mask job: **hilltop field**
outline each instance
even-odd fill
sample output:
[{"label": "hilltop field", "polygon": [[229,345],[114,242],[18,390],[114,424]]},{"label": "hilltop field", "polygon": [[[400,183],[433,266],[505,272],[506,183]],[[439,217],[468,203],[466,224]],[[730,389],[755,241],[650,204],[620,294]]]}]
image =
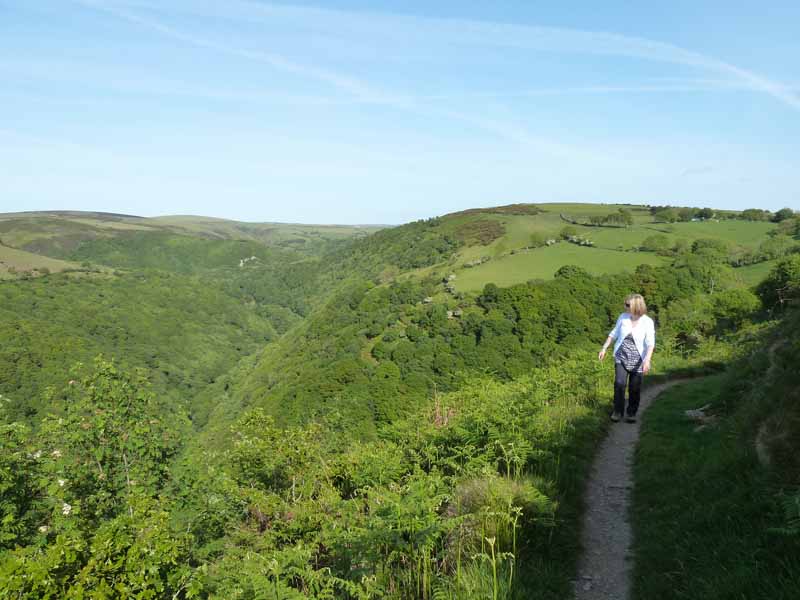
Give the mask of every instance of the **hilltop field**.
[{"label": "hilltop field", "polygon": [[[506,286],[538,279],[551,279],[560,267],[566,264],[576,264],[596,275],[630,271],[640,264],[664,265],[670,262],[670,248],[683,245],[689,246],[699,239],[719,240],[740,252],[757,249],[777,225],[764,221],[745,221],[729,218],[717,218],[680,222],[662,222],[646,207],[607,204],[542,204],[469,211],[446,216],[441,231],[468,242],[447,262],[447,267],[425,271],[445,276],[454,273],[454,288],[464,292],[477,292],[487,283]],[[626,210],[631,216],[631,223],[600,226],[568,223],[564,218],[587,222],[592,218],[618,214]],[[570,242],[561,234],[567,226],[583,244]],[[658,249],[646,246],[648,241],[659,243]],[[743,273],[743,281],[757,279]]]},{"label": "hilltop field", "polygon": [[[596,446],[607,429],[613,361],[597,362],[597,351],[631,291],[644,294],[658,330],[652,378],[714,375],[664,403],[682,410],[707,399],[719,428],[700,438],[675,411],[657,412],[645,430],[634,515],[648,542],[639,544],[635,592],[644,600],[672,589],[678,571],[682,590],[710,592],[710,581],[790,599],[800,583],[800,540],[797,509],[799,416],[796,360],[800,295],[800,216],[789,209],[776,213],[607,204],[520,204],[470,210],[391,227],[247,223],[191,216],[152,217],[76,212],[0,214],[0,596],[24,599],[102,597],[318,600],[569,599],[576,574],[583,488]],[[698,512],[674,485],[674,476],[687,480],[716,510]],[[737,509],[719,498],[730,485],[728,464],[741,471],[735,497],[749,500]],[[720,573],[697,558],[722,539],[731,552],[717,552]],[[757,441],[770,466],[761,472],[752,458]],[[758,548],[759,564],[741,567],[751,548]],[[669,500],[656,515],[650,515],[654,497]],[[657,441],[662,431],[677,431],[669,445]],[[659,577],[644,577],[648,569],[665,570]],[[767,588],[758,580],[776,574]],[[649,475],[670,472],[671,481]]]}]

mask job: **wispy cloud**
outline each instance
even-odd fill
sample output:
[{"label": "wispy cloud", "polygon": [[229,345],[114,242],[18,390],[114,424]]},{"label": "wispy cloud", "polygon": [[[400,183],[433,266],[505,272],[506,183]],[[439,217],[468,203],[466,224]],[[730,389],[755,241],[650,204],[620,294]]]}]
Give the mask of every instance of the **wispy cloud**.
[{"label": "wispy cloud", "polygon": [[[521,124],[481,115],[453,107],[441,108],[435,102],[470,98],[503,99],[571,94],[663,93],[741,90],[765,93],[792,108],[800,110],[800,99],[793,89],[753,72],[710,56],[653,40],[610,33],[453,19],[442,19],[369,12],[332,10],[231,0],[222,3],[205,1],[158,3],[147,0],[74,0],[80,4],[192,46],[263,64],[271,68],[303,77],[344,93],[345,98],[305,97],[311,101],[338,103],[374,103],[419,115],[445,118],[461,122],[503,138],[557,155],[581,154],[585,151],[534,135]],[[180,29],[167,23],[165,15],[202,17],[231,23],[297,26],[336,39],[357,40],[378,59],[383,48],[392,44],[403,47],[420,43],[434,52],[441,47],[493,47],[552,53],[618,56],[687,66],[726,77],[722,80],[685,84],[582,85],[522,90],[472,91],[436,94],[390,90],[347,72],[342,68],[332,69],[290,58],[270,48],[247,47],[241,41],[218,35],[211,37]],[[259,94],[205,90],[209,96],[258,99]],[[268,37],[256,45],[269,45]],[[173,88],[172,93],[192,92]]]},{"label": "wispy cloud", "polygon": [[304,76],[324,82],[360,97],[376,95],[376,91],[366,84],[354,78],[335,72],[310,65],[301,64],[276,53],[238,47],[233,45],[214,41],[178,30],[159,21],[141,16],[117,7],[111,3],[98,0],[76,0],[79,4],[106,12],[122,19],[158,32],[164,35],[197,47],[204,48],[250,60],[264,63],[276,69]]},{"label": "wispy cloud", "polygon": [[[650,39],[605,32],[499,23],[459,19],[443,19],[370,12],[334,10],[233,0],[223,3],[203,1],[189,2],[178,0],[168,5],[170,10],[220,19],[270,23],[281,21],[295,22],[346,39],[365,39],[379,46],[405,39],[411,44],[423,39],[441,45],[465,45],[575,54],[622,56],[658,62],[678,64],[727,76],[747,88],[767,94],[796,110],[800,110],[800,98],[795,91],[760,74],[717,58],[674,45]],[[297,63],[280,56],[202,40],[125,11],[119,6],[164,11],[166,5],[146,0],[77,0],[82,3],[113,12],[130,20],[144,24],[185,41],[268,63],[275,67],[307,75],[358,95],[373,94],[377,91],[364,82],[339,72],[333,72]]]},{"label": "wispy cloud", "polygon": [[701,175],[709,174],[715,171],[714,167],[710,165],[703,165],[701,166],[691,167],[684,170],[681,174],[682,177],[698,176]]}]

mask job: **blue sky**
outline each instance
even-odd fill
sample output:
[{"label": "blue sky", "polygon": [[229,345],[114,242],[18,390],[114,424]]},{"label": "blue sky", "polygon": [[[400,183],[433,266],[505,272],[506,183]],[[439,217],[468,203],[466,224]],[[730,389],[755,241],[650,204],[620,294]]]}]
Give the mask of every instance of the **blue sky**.
[{"label": "blue sky", "polygon": [[744,208],[800,208],[800,2],[756,2],[676,1],[670,3],[483,1],[340,1],[305,4],[232,0],[0,0],[0,211],[59,209],[101,210],[146,215],[199,214],[244,220],[322,223],[398,223],[467,208],[521,202],[622,202]]}]

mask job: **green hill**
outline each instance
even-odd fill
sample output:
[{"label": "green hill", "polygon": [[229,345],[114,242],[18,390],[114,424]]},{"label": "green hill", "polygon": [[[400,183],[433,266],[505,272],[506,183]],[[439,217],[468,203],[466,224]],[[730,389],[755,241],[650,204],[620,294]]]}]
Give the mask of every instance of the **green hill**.
[{"label": "green hill", "polygon": [[[732,382],[714,397],[736,419],[753,423],[779,470],[770,483],[795,486],[796,382],[792,375],[800,278],[797,218],[774,224],[719,210],[720,220],[697,220],[697,211],[616,205],[556,205],[540,204],[471,210],[366,233],[362,228],[245,224],[194,217],[152,219],[97,213],[22,213],[0,217],[0,238],[10,252],[71,265],[61,273],[38,270],[0,283],[0,594],[20,598],[138,595],[145,597],[371,599],[569,597],[574,569],[581,489],[595,444],[606,424],[611,364],[596,362],[596,352],[630,291],[642,292],[658,325],[657,376],[727,371]],[[785,515],[773,502],[768,522],[787,534],[786,548],[795,549],[796,518],[787,499]],[[772,327],[786,332],[779,347],[762,336]],[[767,543],[758,545],[768,566],[780,563]],[[765,348],[780,360],[762,370]],[[798,572],[787,568],[782,590]],[[767,370],[776,380],[757,383]]]},{"label": "green hill", "polygon": [[80,267],[77,263],[55,259],[45,256],[6,246],[0,244],[0,279],[14,279],[19,275],[26,273],[37,275],[68,270],[76,270]]},{"label": "green hill", "polygon": [[309,254],[318,253],[339,241],[365,236],[381,228],[377,226],[306,225],[275,223],[247,223],[206,217],[184,216],[169,216],[150,218],[105,213],[70,211],[47,211],[42,212],[0,213],[0,241],[11,247],[57,258],[66,258],[88,241],[125,239],[139,233],[175,234],[180,236],[213,240],[235,240],[256,242],[262,245],[293,250]]}]

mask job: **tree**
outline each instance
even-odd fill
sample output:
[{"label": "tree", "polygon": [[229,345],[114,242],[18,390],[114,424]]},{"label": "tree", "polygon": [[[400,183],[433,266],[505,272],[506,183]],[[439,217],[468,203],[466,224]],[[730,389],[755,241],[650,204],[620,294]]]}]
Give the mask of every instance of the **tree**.
[{"label": "tree", "polygon": [[655,221],[660,222],[674,223],[679,220],[679,215],[677,210],[673,208],[664,208],[655,213],[654,216]]},{"label": "tree", "polygon": [[784,256],[790,252],[797,245],[795,241],[786,235],[776,235],[765,240],[759,245],[759,252],[763,260],[769,260],[779,258]]},{"label": "tree", "polygon": [[697,213],[697,209],[691,208],[682,208],[679,212],[679,220],[683,222],[689,222],[695,217]]},{"label": "tree", "polygon": [[761,302],[758,296],[752,292],[746,289],[734,288],[735,289],[725,290],[713,296],[712,304],[714,313],[718,319],[725,321],[727,326],[740,327],[742,323],[752,316],[761,307]]},{"label": "tree", "polygon": [[546,245],[548,237],[544,233],[540,232],[533,232],[529,239],[529,246],[533,248],[541,247]]},{"label": "tree", "polygon": [[94,372],[80,381],[72,380],[61,395],[65,408],[63,415],[49,417],[43,425],[42,432],[47,445],[46,452],[52,459],[49,464],[52,475],[70,482],[60,491],[60,500],[67,505],[81,507],[77,514],[91,520],[102,516],[110,517],[128,508],[131,512],[136,496],[156,496],[167,480],[169,459],[177,452],[180,427],[164,415],[142,374],[130,375],[119,370],[115,364],[100,357],[96,359]]},{"label": "tree", "polygon": [[691,244],[687,239],[683,238],[678,238],[675,242],[672,249],[676,255],[687,253],[691,251]]},{"label": "tree", "polygon": [[3,414],[4,410],[2,397],[0,397],[0,551],[26,545],[35,531],[37,506],[40,500],[40,494],[36,483],[41,474],[39,462],[28,447],[30,433],[27,427],[19,423],[6,423]]},{"label": "tree", "polygon": [[560,237],[565,240],[578,235],[578,230],[575,226],[567,225],[562,228],[560,232]]},{"label": "tree", "polygon": [[713,218],[715,214],[713,209],[709,208],[703,208],[698,211],[697,216],[702,219],[709,219]]},{"label": "tree", "polygon": [[624,208],[620,208],[619,211],[622,221],[626,226],[630,226],[634,224],[634,218],[632,212],[628,209]]},{"label": "tree", "polygon": [[[104,597],[119,596],[143,598],[195,596],[201,587],[196,569],[187,566],[193,538],[188,531],[173,531],[166,503],[159,497],[167,480],[170,459],[176,454],[179,428],[156,403],[143,378],[120,372],[113,363],[97,358],[94,372],[80,381],[71,380],[61,395],[64,414],[46,419],[31,454],[25,453],[31,472],[39,472],[35,489],[26,492],[38,504],[37,543],[17,548],[3,556],[0,590],[1,597],[28,598],[54,597],[54,590],[69,591],[66,597],[84,597],[83,590],[92,590]],[[3,444],[0,463],[8,463],[7,444]]]},{"label": "tree", "polygon": [[741,213],[740,218],[744,220],[755,221],[765,221],[770,219],[771,213],[768,211],[761,209],[751,208],[753,209],[746,209]]},{"label": "tree", "polygon": [[607,216],[595,215],[591,216],[589,220],[592,225],[596,225],[598,226],[604,224],[607,220]]},{"label": "tree", "polygon": [[769,309],[785,306],[787,302],[800,298],[800,254],[795,254],[780,261],[772,270],[768,276],[757,288],[757,292],[765,307]]},{"label": "tree", "polygon": [[783,221],[791,218],[795,216],[794,211],[790,208],[782,208],[773,215],[772,220],[774,222],[779,223]]},{"label": "tree", "polygon": [[777,226],[773,232],[769,234],[793,236],[800,236],[800,216],[794,216],[793,218],[782,220]]},{"label": "tree", "polygon": [[728,242],[724,240],[715,238],[702,238],[694,241],[692,245],[692,252],[695,254],[711,254],[717,257],[721,260],[726,257],[730,250],[730,246]]},{"label": "tree", "polygon": [[669,238],[663,234],[655,234],[645,238],[640,245],[640,249],[650,252],[663,253],[667,252],[669,248]]}]

